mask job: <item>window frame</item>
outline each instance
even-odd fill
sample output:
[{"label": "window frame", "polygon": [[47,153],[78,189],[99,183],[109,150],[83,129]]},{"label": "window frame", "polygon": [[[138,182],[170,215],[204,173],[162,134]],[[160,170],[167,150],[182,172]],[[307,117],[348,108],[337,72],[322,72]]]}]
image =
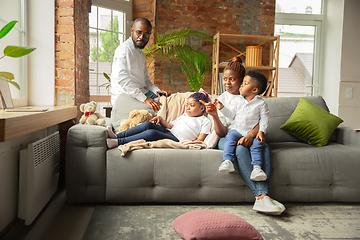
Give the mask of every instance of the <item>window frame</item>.
[{"label": "window frame", "polygon": [[[124,12],[125,14],[125,20],[126,22],[124,31],[125,35],[124,40],[125,40],[130,37],[131,33],[132,21],[132,0],[127,1],[125,0],[93,0],[92,5],[112,10]],[[98,95],[90,94],[90,101],[103,102],[109,102],[110,104],[111,95]],[[99,41],[96,42],[97,46],[99,45]],[[90,75],[90,71],[89,69],[89,73]]]},{"label": "window frame", "polygon": [[[22,64],[19,68],[19,79],[14,80],[20,85],[20,90],[15,88],[10,85],[10,90],[14,106],[23,106],[27,105],[28,101],[28,87],[27,64],[27,57],[26,56],[19,58],[19,64]],[[18,9],[18,14],[19,18],[17,23],[11,31],[18,31],[20,38],[19,42],[20,46],[27,47],[27,31],[26,27],[27,23],[26,18],[27,18],[26,9],[26,0],[18,0],[18,4],[20,9]],[[0,17],[0,21],[6,24],[15,19],[9,19],[8,21]],[[14,91],[19,91],[19,94],[14,94]],[[19,95],[19,97],[14,97],[15,95]],[[6,69],[2,69],[2,71],[6,71]]]},{"label": "window frame", "polygon": [[321,42],[322,42],[323,28],[322,26],[325,18],[325,4],[323,0],[322,5],[322,14],[309,14],[289,13],[285,13],[275,12],[275,25],[288,25],[311,26],[315,26],[314,41],[313,66],[313,70],[312,85],[307,85],[307,87],[312,87],[312,95],[320,95],[320,80],[322,76],[321,69],[320,60],[321,54],[323,50]]}]

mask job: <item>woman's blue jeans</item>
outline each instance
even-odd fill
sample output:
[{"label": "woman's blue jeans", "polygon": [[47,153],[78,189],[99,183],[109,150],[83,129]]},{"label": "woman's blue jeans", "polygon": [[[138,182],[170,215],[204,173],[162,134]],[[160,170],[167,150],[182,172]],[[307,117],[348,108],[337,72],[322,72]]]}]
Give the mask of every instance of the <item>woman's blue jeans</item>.
[{"label": "woman's blue jeans", "polygon": [[[271,171],[272,166],[271,163],[271,151],[268,145],[264,144],[263,155],[263,163],[262,168],[267,175],[267,181],[254,181],[250,180],[251,171],[254,169],[251,163],[251,157],[250,153],[249,148],[241,145],[237,145],[235,151],[235,159],[238,165],[239,171],[244,180],[250,188],[254,195],[256,197],[263,194],[269,194]],[[218,143],[218,147],[220,150],[224,150],[224,146],[226,141],[225,137],[220,139]]]},{"label": "woman's blue jeans", "polygon": [[121,145],[125,144],[132,141],[143,139],[147,141],[154,141],[162,139],[170,139],[174,141],[179,142],[179,141],[170,131],[163,127],[159,125],[155,124],[151,122],[145,122],[141,124],[131,128],[123,132],[117,133],[116,135],[118,139],[118,144]]},{"label": "woman's blue jeans", "polygon": [[[225,138],[226,139],[226,143],[224,146],[223,160],[229,160],[234,163],[235,157],[235,150],[237,146],[237,142],[244,136],[237,131],[238,130],[232,129],[227,134]],[[263,162],[263,152],[264,146],[260,141],[255,138],[252,143],[250,147],[249,147],[251,159],[251,164],[254,165],[262,166]]]}]

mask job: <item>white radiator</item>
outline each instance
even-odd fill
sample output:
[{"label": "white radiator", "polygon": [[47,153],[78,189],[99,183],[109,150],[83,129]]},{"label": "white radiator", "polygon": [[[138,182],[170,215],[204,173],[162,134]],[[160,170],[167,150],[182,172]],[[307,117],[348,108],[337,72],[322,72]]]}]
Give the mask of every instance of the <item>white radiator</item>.
[{"label": "white radiator", "polygon": [[19,189],[18,214],[18,218],[25,220],[25,225],[30,225],[36,217],[41,211],[57,190],[59,175],[60,145],[59,132],[56,132],[42,139],[28,145],[27,149],[21,150],[20,153]]}]

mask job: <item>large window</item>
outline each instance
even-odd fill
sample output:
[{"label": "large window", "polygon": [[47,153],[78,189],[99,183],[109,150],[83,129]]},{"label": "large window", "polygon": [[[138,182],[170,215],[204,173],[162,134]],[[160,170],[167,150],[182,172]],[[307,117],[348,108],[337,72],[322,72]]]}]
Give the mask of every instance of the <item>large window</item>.
[{"label": "large window", "polygon": [[320,48],[321,28],[323,17],[323,0],[304,0],[300,1],[286,0],[276,0],[275,31],[274,35],[280,36],[278,84],[278,97],[284,97],[293,96],[295,97],[313,95],[317,95],[319,91],[319,64]]},{"label": "large window", "polygon": [[[2,57],[4,48],[9,45],[18,46],[26,46],[25,16],[25,0],[14,0],[12,1],[2,2],[0,8],[0,29],[10,22],[16,20],[18,22],[12,30],[4,37],[0,41],[0,49],[1,53],[0,57]],[[26,57],[18,58],[5,57],[0,60],[0,71],[9,72],[14,73],[14,80],[18,83],[20,87],[20,91],[16,88],[9,84],[11,92],[12,98],[13,98],[16,106],[16,101],[22,101],[26,102],[26,89],[27,85],[26,72]]]},{"label": "large window", "polygon": [[89,83],[91,99],[98,102],[98,112],[105,116],[105,111],[103,107],[110,104],[110,92],[109,81],[104,77],[103,72],[110,76],[111,72],[111,67],[115,50],[129,35],[130,30],[129,25],[129,18],[131,14],[129,11],[131,5],[123,5],[122,9],[115,9],[110,6],[104,6],[93,1],[93,5],[91,8],[91,12],[89,15],[90,50],[89,67]]}]

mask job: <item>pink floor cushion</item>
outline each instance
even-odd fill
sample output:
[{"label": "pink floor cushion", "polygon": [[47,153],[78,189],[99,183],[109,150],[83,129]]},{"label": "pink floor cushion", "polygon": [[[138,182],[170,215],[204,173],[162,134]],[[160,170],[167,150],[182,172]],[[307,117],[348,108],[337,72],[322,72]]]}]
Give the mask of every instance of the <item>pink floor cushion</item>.
[{"label": "pink floor cushion", "polygon": [[260,233],[250,224],[240,217],[226,212],[204,209],[206,210],[196,210],[188,212],[178,217],[173,221],[172,226],[175,230],[183,239],[188,240],[230,240],[234,239],[239,240],[257,240],[263,239]]}]

